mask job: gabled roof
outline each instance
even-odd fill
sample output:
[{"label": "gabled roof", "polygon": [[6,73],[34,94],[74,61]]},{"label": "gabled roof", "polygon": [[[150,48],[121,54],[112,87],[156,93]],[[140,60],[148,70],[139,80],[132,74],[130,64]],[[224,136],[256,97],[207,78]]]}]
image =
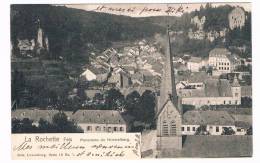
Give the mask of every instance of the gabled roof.
[{"label": "gabled roof", "polygon": [[197,111],[188,111],[183,114],[183,124],[190,125],[235,125],[235,121],[231,115],[228,112],[224,111],[199,111],[195,110]]},{"label": "gabled roof", "polygon": [[198,57],[191,57],[188,61],[188,62],[192,62],[199,63],[202,61],[202,58]]},{"label": "gabled roof", "polygon": [[34,108],[30,109],[18,109],[14,111],[12,111],[11,116],[13,118],[22,119],[27,118],[33,121],[34,122],[38,122],[41,118],[49,122],[52,122],[52,119],[55,114],[59,112],[58,110],[41,110],[37,108]]},{"label": "gabled roof", "polygon": [[126,124],[126,123],[119,111],[111,110],[79,110],[72,114],[70,115],[70,119],[74,119],[77,123],[82,123],[99,124]]}]

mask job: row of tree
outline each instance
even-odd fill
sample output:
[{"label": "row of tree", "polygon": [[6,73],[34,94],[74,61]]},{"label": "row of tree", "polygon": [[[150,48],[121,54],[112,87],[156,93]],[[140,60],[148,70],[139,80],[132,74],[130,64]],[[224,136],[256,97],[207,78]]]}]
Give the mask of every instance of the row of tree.
[{"label": "row of tree", "polygon": [[59,112],[53,116],[52,121],[50,122],[43,119],[40,119],[37,125],[34,124],[33,120],[27,118],[21,119],[23,120],[17,119],[12,119],[12,133],[81,133],[84,131],[73,121],[68,120],[68,118],[65,113],[61,112]]}]

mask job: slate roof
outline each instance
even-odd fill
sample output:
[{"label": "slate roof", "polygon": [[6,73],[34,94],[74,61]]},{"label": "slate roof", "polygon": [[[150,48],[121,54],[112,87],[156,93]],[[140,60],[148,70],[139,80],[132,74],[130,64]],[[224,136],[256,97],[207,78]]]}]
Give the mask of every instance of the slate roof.
[{"label": "slate roof", "polygon": [[[70,111],[66,111],[64,112],[68,117],[70,120],[74,120],[78,123],[100,124],[126,124],[126,121],[120,113],[119,111],[111,110],[79,110],[74,113]],[[52,119],[55,114],[59,112],[58,110],[40,110],[37,108],[33,109],[18,109],[12,112],[11,114],[12,118],[15,118],[19,119],[28,118],[34,121],[32,122],[38,122],[41,118],[50,122],[52,122]]]},{"label": "slate roof", "polygon": [[81,123],[98,124],[126,124],[126,121],[125,121],[120,113],[120,112],[113,110],[79,110],[73,114],[70,115],[70,119],[74,119],[77,123]]},{"label": "slate roof", "polygon": [[223,58],[227,58],[231,61],[230,62],[234,63],[236,60],[234,56],[235,55],[231,55],[231,52],[225,48],[216,48],[212,50],[211,50],[209,54],[209,57],[216,57]]},{"label": "slate roof", "polygon": [[188,62],[192,62],[199,63],[203,60],[199,57],[191,57],[188,61]]},{"label": "slate roof", "polygon": [[188,124],[197,125],[235,125],[235,121],[234,119],[228,112],[224,111],[188,111],[183,114],[183,124],[190,125]]},{"label": "slate roof", "polygon": [[49,122],[52,122],[52,119],[55,114],[59,112],[58,110],[39,110],[39,108],[34,108],[30,109],[18,109],[14,111],[12,111],[11,116],[12,118],[21,119],[27,118],[33,121],[34,122],[38,122],[41,118]]},{"label": "slate roof", "polygon": [[197,136],[191,135],[193,136],[186,136],[184,141],[182,150],[180,151],[176,151],[172,149],[166,149],[161,151],[161,155],[159,157],[163,158],[182,157],[196,157],[209,158],[236,157],[251,157],[252,155],[252,136],[241,136],[235,135],[229,136],[231,135],[223,136],[225,135],[217,136]]},{"label": "slate roof", "polygon": [[252,97],[252,86],[241,86],[241,96],[243,97],[247,96],[248,97]]}]

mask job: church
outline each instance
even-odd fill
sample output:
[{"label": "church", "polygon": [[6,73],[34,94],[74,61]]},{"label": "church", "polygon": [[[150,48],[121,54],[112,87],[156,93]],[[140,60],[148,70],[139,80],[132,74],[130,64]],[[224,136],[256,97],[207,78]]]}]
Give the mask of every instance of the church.
[{"label": "church", "polygon": [[173,58],[170,43],[169,30],[168,26],[166,34],[166,41],[165,62],[164,69],[160,91],[160,95],[158,99],[158,103],[156,112],[157,132],[157,150],[164,149],[171,149],[182,150],[182,129],[181,131],[182,123],[182,113],[181,100],[182,99],[178,98],[175,84],[175,80],[173,66]]}]

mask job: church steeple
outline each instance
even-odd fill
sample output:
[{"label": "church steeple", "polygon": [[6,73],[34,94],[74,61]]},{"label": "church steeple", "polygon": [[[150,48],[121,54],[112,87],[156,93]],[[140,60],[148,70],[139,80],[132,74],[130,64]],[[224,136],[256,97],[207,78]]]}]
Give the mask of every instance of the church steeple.
[{"label": "church steeple", "polygon": [[158,103],[158,111],[157,109],[158,113],[162,107],[169,98],[170,98],[175,106],[178,106],[178,102],[176,90],[174,73],[173,62],[173,58],[171,49],[169,31],[169,27],[167,27],[166,34],[166,45],[165,56],[164,71],[162,77],[161,87],[160,91],[160,95]]}]

